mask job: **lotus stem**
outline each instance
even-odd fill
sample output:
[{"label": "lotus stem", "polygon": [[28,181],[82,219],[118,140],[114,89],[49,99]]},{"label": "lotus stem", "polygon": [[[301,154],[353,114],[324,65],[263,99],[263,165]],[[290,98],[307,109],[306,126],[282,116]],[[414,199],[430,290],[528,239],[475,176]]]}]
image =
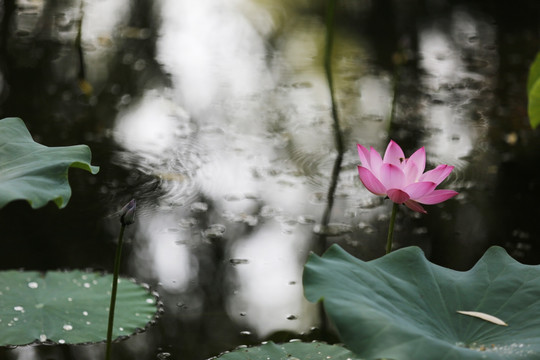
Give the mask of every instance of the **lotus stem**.
[{"label": "lotus stem", "polygon": [[394,225],[397,212],[397,211],[399,204],[395,203],[393,203],[392,211],[390,221],[387,239],[386,248],[386,254],[390,253],[392,249]]},{"label": "lotus stem", "polygon": [[115,258],[114,267],[112,288],[111,295],[109,310],[108,327],[107,331],[106,350],[106,355],[105,359],[110,360],[111,351],[111,347],[113,328],[115,308],[119,273],[123,241],[123,236],[126,225],[122,224],[119,235]]},{"label": "lotus stem", "polygon": [[113,278],[109,311],[106,346],[105,360],[110,360],[111,356],[111,347],[113,331],[114,319],[119,273],[120,268],[124,233],[126,227],[134,222],[134,217],[136,205],[135,200],[132,200],[122,208],[120,220],[121,224],[120,233],[119,233],[115,257],[114,264]]}]

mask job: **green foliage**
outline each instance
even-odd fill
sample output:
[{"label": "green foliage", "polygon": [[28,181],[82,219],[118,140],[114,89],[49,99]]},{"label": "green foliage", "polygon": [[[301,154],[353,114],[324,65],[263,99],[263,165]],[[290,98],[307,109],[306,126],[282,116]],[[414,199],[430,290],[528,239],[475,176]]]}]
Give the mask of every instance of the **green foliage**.
[{"label": "green foliage", "polygon": [[65,207],[70,199],[71,191],[68,180],[68,171],[70,167],[80,168],[95,174],[100,170],[97,166],[91,166],[91,151],[86,145],[81,145],[62,147],[48,147],[34,142],[23,121],[17,118],[8,118],[0,120],[0,208],[15,200],[27,200],[34,209],[44,206],[50,201],[54,201],[59,208]]},{"label": "green foliage", "polygon": [[[0,275],[0,346],[28,344],[37,341],[44,341],[60,343],[80,343],[104,341],[106,336],[112,276],[80,271],[60,272],[50,272],[43,274],[37,272],[3,271]],[[121,279],[118,284],[119,288],[115,318],[114,338],[128,336],[146,327],[156,314],[157,306],[155,297],[144,287],[126,279]]]},{"label": "green foliage", "polygon": [[[438,266],[429,262],[418,247],[403,248],[376,260],[365,262],[350,255],[335,244],[321,257],[312,254],[305,267],[303,280],[307,299],[313,302],[323,300],[325,310],[335,325],[345,345],[360,356],[367,359],[391,358],[405,360],[539,359],[540,353],[540,266],[527,266],[514,261],[502,248],[491,247],[472,269],[466,272],[460,272]],[[506,322],[509,326],[500,326],[488,321],[458,313],[458,311],[473,311],[492,315]]]},{"label": "green foliage", "polygon": [[310,360],[325,360],[329,359],[338,360],[360,360],[353,353],[341,346],[327,344],[319,342],[313,342],[309,343],[301,342],[291,342],[283,344],[277,344],[269,342],[262,345],[258,346],[237,349],[233,351],[220,355],[215,359],[226,360],[291,360],[295,359]]},{"label": "green foliage", "polygon": [[528,78],[527,84],[528,104],[528,110],[529,120],[531,125],[533,129],[537,127],[540,123],[540,53],[538,53],[535,59],[530,68]]}]

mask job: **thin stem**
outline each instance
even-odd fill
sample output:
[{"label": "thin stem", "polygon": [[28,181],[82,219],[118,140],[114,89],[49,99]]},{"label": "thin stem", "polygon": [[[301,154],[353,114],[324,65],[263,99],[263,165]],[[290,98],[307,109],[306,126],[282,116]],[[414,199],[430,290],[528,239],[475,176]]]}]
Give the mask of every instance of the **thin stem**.
[{"label": "thin stem", "polygon": [[126,225],[122,223],[119,235],[115,258],[114,267],[113,279],[110,303],[109,310],[108,327],[107,331],[106,350],[106,355],[105,359],[110,360],[111,352],[111,347],[113,328],[116,299],[118,283],[119,272],[121,260],[122,249],[124,232]]},{"label": "thin stem", "polygon": [[[337,154],[334,163],[330,183],[327,194],[327,204],[324,211],[321,222],[321,233],[318,239],[318,249],[317,253],[321,254],[326,250],[327,244],[327,228],[329,223],[334,201],[335,190],[336,190],[344,152],[344,148],[336,101],[334,93],[335,92],[331,66],[333,43],[336,5],[337,0],[328,0],[326,12],[326,38],[324,62],[325,73],[328,86],[331,104],[331,113],[333,122],[334,138]],[[319,304],[319,311],[321,322],[320,327],[323,338],[328,338],[328,327],[326,315],[321,301]]]},{"label": "thin stem", "polygon": [[397,211],[399,204],[395,203],[393,203],[392,211],[391,216],[388,233],[386,248],[386,254],[390,253],[392,248],[393,237],[394,225],[397,212]]},{"label": "thin stem", "polygon": [[329,89],[329,93],[331,102],[331,112],[333,121],[334,133],[334,140],[337,153],[333,168],[329,187],[327,195],[327,205],[322,216],[321,227],[323,231],[319,238],[319,253],[322,253],[326,248],[326,237],[325,233],[330,219],[331,212],[333,207],[335,191],[336,190],[340,171],[343,158],[344,148],[336,101],[335,98],[335,92],[331,65],[333,45],[335,14],[336,4],[337,0],[328,0],[327,4],[326,19],[326,40],[324,62],[325,73]]}]

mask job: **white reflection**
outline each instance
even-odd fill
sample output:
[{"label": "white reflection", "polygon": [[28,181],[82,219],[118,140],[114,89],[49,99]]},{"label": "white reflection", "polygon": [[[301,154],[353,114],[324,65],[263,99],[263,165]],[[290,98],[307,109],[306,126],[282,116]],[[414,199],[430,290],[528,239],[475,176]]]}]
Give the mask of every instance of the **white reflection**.
[{"label": "white reflection", "polygon": [[446,32],[434,28],[421,30],[419,43],[421,58],[421,66],[425,70],[426,75],[423,80],[424,86],[429,90],[437,92],[442,90],[441,87],[445,85],[453,84],[461,80],[458,74],[463,74],[464,68],[463,64],[460,58],[460,51],[454,45]]},{"label": "white reflection", "polygon": [[82,8],[83,10],[83,16],[81,32],[81,41],[84,54],[86,78],[96,91],[109,79],[109,66],[118,49],[118,42],[120,39],[118,30],[128,24],[132,5],[132,1],[128,0],[106,0],[108,1],[83,0]]},{"label": "white reflection", "polygon": [[471,122],[465,113],[451,104],[445,104],[443,105],[432,105],[425,109],[425,113],[427,126],[437,130],[432,133],[427,145],[429,149],[430,159],[433,163],[442,163],[460,167],[468,165],[468,161],[464,160],[473,150],[477,144],[475,143],[482,134],[482,128],[471,126]]},{"label": "white reflection", "polygon": [[45,2],[43,1],[17,0],[16,5],[17,10],[13,17],[13,30],[16,35],[24,37],[28,36],[33,37],[41,30],[40,25],[42,25]]},{"label": "white reflection", "polygon": [[419,49],[421,56],[421,65],[425,73],[422,80],[430,99],[424,103],[424,116],[429,137],[425,140],[433,162],[450,164],[460,167],[469,164],[467,158],[483,139],[487,124],[481,113],[477,113],[478,103],[490,101],[489,92],[493,87],[488,75],[497,67],[496,54],[488,49],[495,42],[493,25],[480,19],[476,19],[465,11],[456,11],[451,18],[450,30],[438,24],[421,30],[419,36]]},{"label": "white reflection", "polygon": [[[137,249],[139,254],[144,254],[144,261],[136,263],[138,273],[144,274],[144,277],[157,279],[160,283],[162,288],[170,292],[178,293],[186,289],[190,282],[196,279],[198,271],[198,264],[191,255],[188,246],[181,244],[187,242],[189,234],[178,231],[178,218],[176,213],[157,212],[145,212],[144,216],[137,217],[137,230],[138,234]],[[145,242],[139,241],[145,239]]]},{"label": "white reflection", "polygon": [[23,347],[18,347],[10,351],[15,354],[14,355],[15,359],[20,360],[33,360],[37,358],[36,349],[36,347],[30,346],[25,346]]},{"label": "white reflection", "polygon": [[[246,96],[258,91],[270,81],[265,62],[266,52],[263,38],[244,15],[239,11],[247,1],[231,1],[227,2],[212,0],[189,1],[173,0],[160,0],[162,25],[160,31],[160,37],[157,44],[158,59],[171,75],[179,97],[190,113],[195,114],[218,102],[239,96]],[[253,13],[256,8],[250,7]]]},{"label": "white reflection", "polygon": [[373,116],[378,118],[381,120],[387,120],[390,115],[393,93],[392,95],[389,78],[368,75],[363,77],[359,81],[359,89],[360,94],[359,101],[359,113],[365,116]]},{"label": "white reflection", "polygon": [[[157,4],[162,21],[157,46],[157,59],[171,76],[171,95],[166,91],[150,91],[118,116],[114,131],[115,139],[130,153],[137,154],[140,159],[129,164],[164,179],[163,173],[186,176],[194,186],[174,188],[171,183],[180,183],[177,178],[159,183],[169,193],[159,201],[160,210],[147,215],[142,233],[148,243],[140,250],[137,271],[156,275],[163,284],[182,292],[182,285],[198,271],[204,276],[204,268],[199,269],[186,248],[176,249],[180,234],[173,235],[163,230],[175,226],[173,213],[184,212],[197,199],[206,205],[200,226],[221,225],[226,230],[219,239],[233,258],[249,258],[249,263],[232,267],[241,300],[237,303],[237,297],[229,299],[231,315],[246,311],[247,316],[234,319],[254,328],[260,336],[279,330],[306,331],[315,321],[314,307],[304,300],[300,278],[308,240],[312,238],[312,222],[320,218],[325,200],[314,201],[313,193],[326,194],[335,153],[328,90],[320,60],[324,26],[320,22],[311,20],[279,41],[275,63],[267,57],[266,38],[274,23],[265,10],[246,0],[228,1],[206,0],[194,2],[173,0],[161,0]],[[192,226],[191,246],[197,247],[209,231]],[[363,85],[366,91],[378,85],[378,97],[383,97],[384,85],[373,81],[371,85]],[[178,127],[192,129],[183,139],[177,132]],[[384,116],[383,104],[379,107],[371,106],[369,110]],[[182,205],[171,203],[173,198],[187,199]],[[202,258],[208,246],[196,248]],[[164,283],[165,279],[175,279],[177,285]],[[145,260],[150,269],[141,266]]]},{"label": "white reflection", "polygon": [[306,242],[312,236],[309,232],[297,230],[291,233],[284,233],[276,223],[272,221],[259,228],[254,234],[246,238],[239,240],[231,250],[231,257],[235,259],[245,259],[249,263],[236,265],[235,270],[238,290],[235,296],[229,299],[228,310],[231,317],[254,329],[259,337],[264,337],[277,330],[306,331],[317,321],[317,306],[307,302],[303,296],[302,277],[302,265],[300,260],[304,258],[307,251]]},{"label": "white reflection", "polygon": [[129,150],[135,152],[141,152],[146,155],[152,154],[157,155],[163,155],[164,151],[174,148],[178,133],[177,130],[181,127],[182,123],[186,124],[189,120],[187,115],[179,106],[169,99],[162,93],[155,90],[147,92],[142,99],[118,115],[114,131],[115,140]]}]

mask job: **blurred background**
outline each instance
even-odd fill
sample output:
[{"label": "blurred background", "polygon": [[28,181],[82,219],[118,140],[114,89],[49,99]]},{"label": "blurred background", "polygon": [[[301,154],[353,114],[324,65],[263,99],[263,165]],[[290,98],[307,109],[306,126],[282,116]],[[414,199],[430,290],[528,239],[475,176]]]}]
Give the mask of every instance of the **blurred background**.
[{"label": "blurred background", "polygon": [[[309,253],[336,242],[362,260],[383,256],[391,203],[368,192],[357,177],[357,142],[383,152],[390,138],[401,144],[407,156],[425,145],[429,170],[442,162],[456,167],[441,187],[460,191],[458,196],[444,203],[427,207],[428,215],[420,215],[402,207],[397,218],[394,247],[420,246],[432,262],[458,270],[469,270],[490,245],[503,246],[515,259],[528,264],[540,264],[540,135],[528,125],[526,90],[527,71],[540,47],[540,2],[535,0],[338,0],[332,65],[342,132],[335,132],[324,68],[325,0],[92,0],[3,0],[0,29],[0,117],[22,117],[36,141],[47,146],[89,145],[100,171],[95,177],[78,169],[69,171],[73,194],[69,205],[61,211],[52,204],[34,211],[24,202],[13,202],[0,211],[0,269],[54,270],[59,269],[91,269],[112,271],[120,208],[134,197],[138,202],[136,223],[128,228],[121,275],[144,281],[160,293],[166,311],[154,327],[114,346],[116,359],[205,359],[227,350],[268,339],[283,341],[295,338],[332,340],[321,335],[318,307],[302,298],[302,267]],[[81,346],[38,346],[0,350],[1,359],[93,359],[103,356],[104,344]],[[339,173],[331,175],[338,154],[342,159]],[[342,153],[336,145],[337,137],[344,143]],[[335,192],[330,191],[332,181],[338,181]]]}]

